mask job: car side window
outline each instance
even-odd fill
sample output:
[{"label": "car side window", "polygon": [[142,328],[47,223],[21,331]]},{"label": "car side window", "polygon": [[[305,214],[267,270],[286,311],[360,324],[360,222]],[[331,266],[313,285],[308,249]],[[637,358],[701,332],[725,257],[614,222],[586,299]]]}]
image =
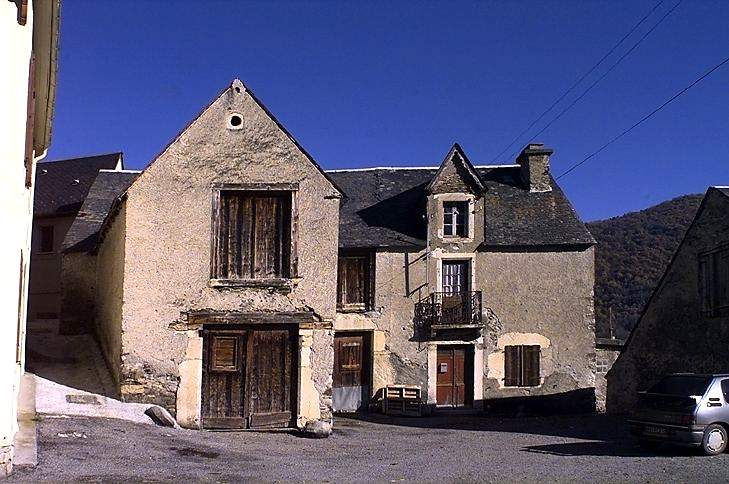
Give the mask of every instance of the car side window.
[{"label": "car side window", "polygon": [[729,403],[729,379],[725,379],[721,381],[721,387],[724,398],[727,403]]}]

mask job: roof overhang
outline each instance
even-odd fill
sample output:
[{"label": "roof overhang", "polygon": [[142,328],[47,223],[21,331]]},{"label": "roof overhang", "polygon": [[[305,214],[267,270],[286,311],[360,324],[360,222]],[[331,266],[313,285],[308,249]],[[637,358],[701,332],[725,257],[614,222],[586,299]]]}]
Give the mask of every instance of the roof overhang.
[{"label": "roof overhang", "polygon": [[33,50],[35,57],[35,71],[34,88],[36,95],[35,101],[34,128],[34,141],[33,146],[36,159],[44,157],[50,145],[56,93],[59,36],[60,28],[60,0],[35,0],[33,4]]}]

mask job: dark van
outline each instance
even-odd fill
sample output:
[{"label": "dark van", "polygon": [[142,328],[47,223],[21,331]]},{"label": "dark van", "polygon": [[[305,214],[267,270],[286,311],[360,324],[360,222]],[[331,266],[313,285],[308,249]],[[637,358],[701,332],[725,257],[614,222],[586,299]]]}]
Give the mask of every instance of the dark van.
[{"label": "dark van", "polygon": [[699,447],[706,455],[716,455],[725,451],[728,442],[729,416],[729,374],[674,374],[665,377],[648,390],[640,393],[637,409],[628,421],[632,435],[644,444],[663,442]]}]

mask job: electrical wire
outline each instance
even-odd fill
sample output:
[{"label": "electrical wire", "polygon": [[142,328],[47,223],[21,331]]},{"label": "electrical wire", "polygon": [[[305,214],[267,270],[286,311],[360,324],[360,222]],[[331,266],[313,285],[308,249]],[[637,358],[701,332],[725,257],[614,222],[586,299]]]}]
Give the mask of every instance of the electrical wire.
[{"label": "electrical wire", "polygon": [[[550,121],[539,131],[531,137],[528,143],[531,143],[537,137],[545,131],[555,122],[559,119],[587,94],[631,53],[637,48],[640,43],[641,43],[681,4],[683,0],[679,0],[676,4],[663,15],[640,39],[613,64],[579,96],[575,99],[565,108]],[[511,155],[512,160],[519,152],[518,150]]]},{"label": "electrical wire", "polygon": [[634,124],[617,135],[604,144],[599,148],[585,157],[580,161],[574,164],[556,178],[557,181],[571,172],[591,159],[612,144],[649,119],[653,116],[689,90],[709,76],[714,72],[729,62],[729,56],[711,68],[698,78],[678,92],[662,104],[646,115]]},{"label": "electrical wire", "polygon": [[580,77],[560,96],[544,111],[536,118],[523,130],[500,152],[489,162],[492,163],[507,151],[515,143],[537,123],[555,107],[571,92],[612,54],[639,26],[643,24],[648,17],[661,5],[663,4],[664,0],[661,0],[651,9],[606,53],[587,71]]}]

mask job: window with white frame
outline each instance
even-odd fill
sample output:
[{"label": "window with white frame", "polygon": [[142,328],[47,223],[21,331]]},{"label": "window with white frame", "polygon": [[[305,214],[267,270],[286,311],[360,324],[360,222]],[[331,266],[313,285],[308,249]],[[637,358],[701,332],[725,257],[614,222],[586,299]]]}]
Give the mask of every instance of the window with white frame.
[{"label": "window with white frame", "polygon": [[443,203],[443,211],[444,215],[443,224],[443,232],[444,236],[459,237],[467,237],[468,235],[469,201],[449,201]]}]

